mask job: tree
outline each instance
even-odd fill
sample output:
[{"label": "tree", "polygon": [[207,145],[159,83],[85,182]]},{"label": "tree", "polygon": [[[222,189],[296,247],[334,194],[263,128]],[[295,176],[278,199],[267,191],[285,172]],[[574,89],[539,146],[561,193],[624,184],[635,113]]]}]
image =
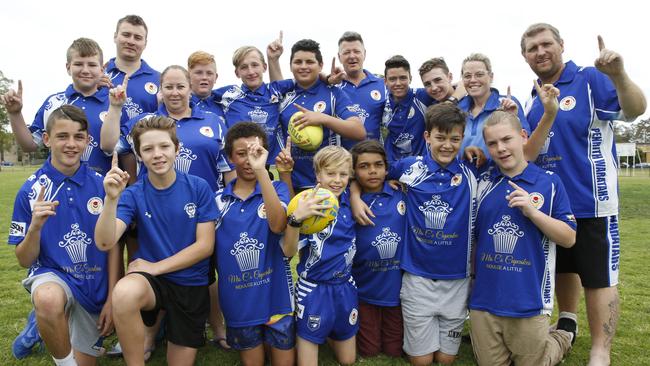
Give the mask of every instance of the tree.
[{"label": "tree", "polygon": [[650,117],[649,119],[643,120],[643,119],[638,122],[634,123],[634,125],[631,136],[631,141],[639,143],[650,143]]},{"label": "tree", "polygon": [[[4,106],[0,105],[0,161],[4,161],[4,152],[9,150],[13,144],[13,135],[8,131],[9,121],[7,112]],[[5,77],[1,70],[0,73],[0,95],[5,94],[9,89],[13,81]]]}]

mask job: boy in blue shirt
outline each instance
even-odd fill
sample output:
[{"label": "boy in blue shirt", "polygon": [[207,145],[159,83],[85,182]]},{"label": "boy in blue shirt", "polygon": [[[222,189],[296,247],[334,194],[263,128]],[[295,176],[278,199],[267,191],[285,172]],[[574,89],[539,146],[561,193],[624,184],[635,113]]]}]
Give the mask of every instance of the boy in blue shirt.
[{"label": "boy in blue shirt", "polygon": [[129,364],[144,364],[144,325],[153,325],[161,308],[167,311],[166,335],[168,340],[167,363],[194,363],[197,349],[204,344],[204,328],[209,310],[208,279],[209,258],[214,248],[214,231],[217,212],[213,191],[205,180],[173,169],[179,149],[175,120],[164,116],[141,119],[134,127],[131,134],[136,149],[148,172],[125,190],[129,175],[117,167],[117,159],[113,158],[113,166],[103,181],[106,194],[104,210],[96,225],[95,236],[98,247],[103,250],[112,248],[131,222],[138,221],[138,248],[133,255],[125,276],[118,282],[113,293],[113,304],[115,324],[125,360]]},{"label": "boy in blue shirt", "polygon": [[98,250],[94,244],[92,233],[103,204],[102,176],[80,161],[89,139],[87,118],[82,110],[70,105],[64,105],[52,111],[48,118],[43,135],[43,143],[50,148],[50,157],[40,169],[35,172],[21,188],[16,197],[8,243],[16,246],[15,254],[21,266],[29,268],[29,273],[23,284],[31,294],[40,333],[56,365],[94,364],[95,358],[103,353],[102,339],[112,332],[111,304],[108,290],[115,284],[119,259],[112,250],[110,271],[107,254]]},{"label": "boy in blue shirt", "polygon": [[527,138],[517,117],[507,112],[495,111],[486,122],[482,133],[494,164],[480,177],[477,197],[478,205],[476,224],[475,279],[469,305],[470,310],[472,345],[479,365],[556,365],[570,349],[575,335],[564,330],[549,330],[549,317],[553,310],[556,244],[568,248],[575,244],[575,219],[571,211],[567,194],[559,177],[526,161],[523,146]]},{"label": "boy in blue shirt", "polygon": [[272,182],[265,168],[267,160],[267,134],[259,124],[252,122],[239,122],[232,126],[226,135],[225,150],[236,170],[237,177],[217,193],[216,200],[220,215],[217,221],[215,259],[219,276],[219,298],[227,326],[227,343],[240,352],[241,362],[245,365],[264,365],[265,345],[270,346],[272,365],[295,364],[295,333],[293,315],[293,283],[289,260],[296,252],[295,245],[290,252],[289,247],[281,242],[281,234],[285,231],[287,221],[286,208],[289,201],[289,189],[283,182]]},{"label": "boy in blue shirt", "polygon": [[400,267],[400,253],[405,235],[406,221],[406,199],[402,191],[391,188],[385,180],[387,175],[388,164],[385,150],[378,140],[366,140],[355,145],[351,150],[356,180],[362,190],[361,199],[373,210],[375,225],[369,226],[356,225],[357,248],[352,269],[352,273],[358,288],[359,306],[359,332],[357,336],[357,345],[360,355],[367,357],[375,356],[381,352],[392,357],[400,357],[402,353],[403,330],[402,311],[400,305],[400,294],[402,273]]},{"label": "boy in blue shirt", "polygon": [[346,189],[352,169],[352,157],[343,147],[329,146],[320,150],[314,157],[314,168],[318,183],[314,192],[320,187],[330,190],[339,200],[339,208],[337,216],[327,227],[320,232],[308,235],[300,235],[299,231],[303,220],[315,215],[323,216],[322,210],[332,206],[320,204],[323,199],[310,194],[299,200],[296,209],[289,217],[283,245],[291,250],[300,249],[300,261],[297,268],[299,278],[296,290],[296,323],[298,364],[312,365],[317,363],[319,346],[328,340],[339,363],[345,365],[353,364],[356,358],[355,335],[358,330],[358,311],[357,290],[351,275],[352,262],[356,251],[356,237]]}]

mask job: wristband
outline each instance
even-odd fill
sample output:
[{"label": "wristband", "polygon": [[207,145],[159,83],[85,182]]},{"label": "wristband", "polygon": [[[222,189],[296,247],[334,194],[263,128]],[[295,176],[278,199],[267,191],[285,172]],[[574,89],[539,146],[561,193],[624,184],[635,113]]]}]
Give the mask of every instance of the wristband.
[{"label": "wristband", "polygon": [[302,222],[297,220],[295,216],[292,214],[288,216],[288,225],[292,227],[299,228],[302,226]]}]

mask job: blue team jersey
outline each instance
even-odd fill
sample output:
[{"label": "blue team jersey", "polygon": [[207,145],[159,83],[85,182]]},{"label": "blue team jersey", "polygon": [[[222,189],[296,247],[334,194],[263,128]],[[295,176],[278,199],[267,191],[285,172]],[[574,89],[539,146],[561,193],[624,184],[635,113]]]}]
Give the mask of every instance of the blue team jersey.
[{"label": "blue team jersey", "polygon": [[64,92],[57,93],[48,97],[36,113],[34,120],[30,126],[29,129],[36,144],[41,144],[43,134],[46,130],[45,125],[51,113],[55,110],[63,105],[73,105],[83,110],[88,120],[89,143],[82,155],[81,161],[87,163],[90,168],[102,174],[106,174],[111,166],[111,157],[104,153],[100,147],[100,134],[103,121],[108,111],[109,105],[108,88],[100,88],[96,93],[91,96],[86,97],[75,90],[71,83]]},{"label": "blue team jersey", "polygon": [[[357,113],[363,124],[367,133],[367,139],[372,139],[381,140],[381,133],[380,129],[386,100],[388,93],[383,79],[376,76],[367,70],[363,69],[366,76],[357,86],[349,81],[344,80],[336,86],[352,101],[352,111]],[[341,138],[341,145],[348,150],[357,143],[357,141],[345,138]]]},{"label": "blue team jersey", "polygon": [[395,162],[391,167],[388,178],[396,179],[407,185],[407,226],[401,261],[401,268],[409,273],[432,279],[461,279],[469,276],[470,264],[470,255],[476,187],[476,174],[469,165],[465,165],[457,159],[453,161],[446,167],[441,167],[428,154],[422,157],[410,157]]},{"label": "blue team jersey", "polygon": [[512,181],[528,192],[532,205],[545,214],[566,223],[575,230],[575,220],[571,212],[567,194],[559,176],[529,163],[526,169],[519,175],[512,178],[505,177],[494,165],[480,176],[478,192],[478,212],[476,222],[476,245],[475,270],[476,276],[469,304],[469,309],[486,311],[498,316],[513,317],[530,317],[542,314],[551,315],[553,308],[556,245],[551,241],[517,208],[510,208],[505,197],[514,190],[507,182]]},{"label": "blue team jersey", "polygon": [[[279,142],[282,150],[288,133],[288,126],[291,116],[299,110],[293,104],[297,104],[307,109],[322,113],[345,120],[352,117],[359,117],[348,98],[337,88],[329,86],[318,80],[310,89],[304,89],[296,84],[294,89],[286,94],[280,105],[280,119],[282,127],[282,137]],[[306,151],[293,144],[291,153],[295,163],[292,175],[292,184],[297,188],[308,188],[313,187],[316,180],[313,168],[313,157],[320,148],[330,145],[340,145],[340,136],[323,126],[323,142],[317,151]]]},{"label": "blue team jersey", "polygon": [[[176,122],[176,133],[180,143],[180,151],[176,158],[175,168],[182,172],[198,176],[207,181],[214,193],[219,189],[222,182],[222,173],[231,171],[224,149],[226,128],[221,117],[210,112],[205,112],[193,105],[191,117],[184,118]],[[129,151],[136,153],[129,134],[136,123],[142,119],[158,115],[169,116],[165,106],[161,105],[156,113],[138,116],[128,122],[126,132],[122,132],[122,135],[118,150],[119,154]],[[146,167],[141,164],[139,177],[146,173]]]},{"label": "blue team jersey", "polygon": [[99,314],[107,297],[108,283],[107,253],[100,251],[95,244],[94,237],[95,224],[102,210],[104,197],[103,178],[100,174],[88,168],[83,162],[77,171],[70,177],[64,175],[54,168],[48,158],[43,166],[34,173],[19,190],[16,196],[8,243],[14,245],[20,244],[24,239],[32,219],[32,209],[43,185],[45,188],[44,201],[59,201],[55,215],[48,218],[41,230],[39,256],[29,269],[28,276],[34,276],[50,272],[54,273],[68,284],[76,300],[91,314]]},{"label": "blue team jersey", "polygon": [[223,107],[225,113],[226,125],[230,127],[238,122],[247,121],[254,122],[260,125],[267,133],[269,152],[267,164],[271,165],[275,164],[275,158],[280,152],[280,142],[286,140],[282,140],[283,135],[279,121],[279,108],[280,102],[285,94],[295,88],[293,80],[282,80],[263,84],[255,90],[251,90],[244,83],[240,86],[236,85],[226,86],[213,91],[213,96]]},{"label": "blue team jersey", "polygon": [[437,102],[427,94],[425,89],[409,89],[404,99],[398,102],[390,95],[386,102],[382,122],[382,126],[386,128],[388,133],[384,141],[384,146],[388,161],[391,162],[410,156],[421,156],[427,154],[427,146],[424,138],[426,109],[431,105]]},{"label": "blue team jersey", "polygon": [[[143,113],[152,113],[156,111],[158,107],[157,95],[160,84],[160,73],[149,66],[145,61],[141,59],[141,67],[131,75],[130,75],[127,88],[127,102],[123,105],[129,120]],[[109,60],[106,69],[106,73],[115,86],[123,83],[125,75],[125,73],[118,68],[115,63],[115,57]]]},{"label": "blue team jersey", "polygon": [[[219,214],[217,222],[215,260],[219,277],[219,299],[226,323],[231,327],[245,327],[267,323],[273,315],[291,313],[293,305],[293,282],[290,265],[290,258],[285,258],[280,242],[281,235],[273,233],[270,229],[260,186],[257,184],[253,193],[243,201],[233,192],[235,179],[222,190],[217,193],[216,198]],[[284,207],[289,203],[289,191],[285,183],[275,181],[273,185]]]},{"label": "blue team jersey", "polygon": [[225,116],[221,105],[217,103],[211,94],[205,98],[201,98],[194,94],[192,94],[190,98],[190,104],[201,110],[205,112],[210,112],[218,116],[223,122],[225,126],[226,123]]},{"label": "blue team jersey", "polygon": [[403,192],[394,190],[385,182],[383,190],[377,193],[363,193],[360,198],[371,208],[375,216],[373,218],[374,226],[366,226],[356,225],[357,249],[354,259],[352,270],[352,274],[358,288],[359,299],[367,303],[380,306],[398,306],[400,302],[400,294],[402,273],[400,267],[401,250],[406,232],[406,199]]},{"label": "blue team jersey", "polygon": [[[183,173],[177,170],[175,182],[169,187],[161,190],[155,188],[150,182],[146,174],[140,177],[136,183],[126,188],[120,197],[117,209],[117,218],[122,221],[128,226],[132,222],[137,222],[138,232],[138,248],[133,255],[133,259],[141,258],[154,263],[172,256],[196,242],[196,229],[198,224],[216,220],[218,216],[217,209],[214,199],[214,193],[205,180],[195,176]],[[187,268],[161,275],[164,278],[176,284],[186,286],[199,286],[208,284],[208,278],[209,258],[205,258]]]},{"label": "blue team jersey", "polygon": [[[485,144],[482,131],[485,122],[493,112],[499,108],[501,100],[507,97],[504,95],[500,95],[497,89],[491,87],[490,95],[483,109],[479,114],[475,116],[470,113],[474,105],[473,99],[469,96],[464,97],[459,102],[457,106],[467,114],[466,124],[464,132],[464,136],[459,155],[462,158],[465,148],[469,146],[476,146],[480,147],[488,158],[490,158],[488,150]],[[530,135],[531,129],[523,110],[522,106],[516,98],[512,96],[512,100],[518,105],[518,117],[522,126]]]},{"label": "blue team jersey", "polygon": [[321,232],[308,235],[300,235],[300,240],[298,246],[300,257],[300,261],[297,267],[297,272],[299,277],[310,282],[338,284],[350,280],[352,263],[356,250],[356,241],[355,224],[351,212],[348,193],[344,192],[339,198],[339,211],[334,221]]},{"label": "blue team jersey", "polygon": [[[536,162],[538,166],[557,173],[571,193],[571,206],[576,217],[583,218],[612,216],[618,214],[617,160],[613,126],[613,120],[625,119],[618,101],[616,90],[610,78],[593,67],[579,67],[569,60],[566,64],[558,81],[554,84],[560,91],[560,107],[545,144]],[[536,128],[543,113],[543,107],[533,90],[532,97],[526,104],[527,114],[532,128]]]}]

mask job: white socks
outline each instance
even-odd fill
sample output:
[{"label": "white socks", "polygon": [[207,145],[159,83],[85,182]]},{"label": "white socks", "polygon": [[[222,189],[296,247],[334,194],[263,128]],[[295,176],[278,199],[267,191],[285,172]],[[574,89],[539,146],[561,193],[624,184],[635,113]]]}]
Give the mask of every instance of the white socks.
[{"label": "white socks", "polygon": [[71,348],[71,351],[69,355],[62,359],[57,359],[53,357],[52,357],[55,363],[55,365],[60,366],[77,366],[77,364],[74,358],[74,352]]}]

